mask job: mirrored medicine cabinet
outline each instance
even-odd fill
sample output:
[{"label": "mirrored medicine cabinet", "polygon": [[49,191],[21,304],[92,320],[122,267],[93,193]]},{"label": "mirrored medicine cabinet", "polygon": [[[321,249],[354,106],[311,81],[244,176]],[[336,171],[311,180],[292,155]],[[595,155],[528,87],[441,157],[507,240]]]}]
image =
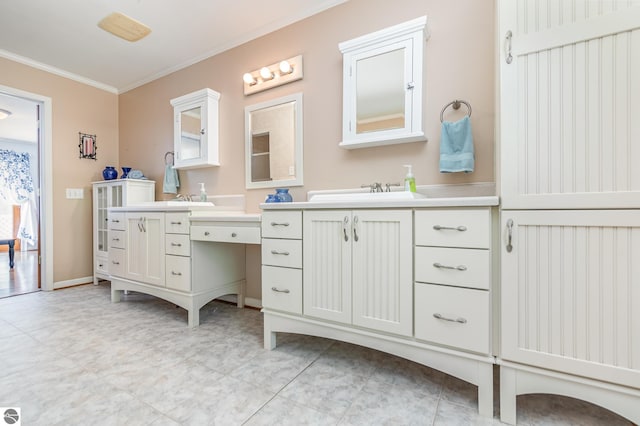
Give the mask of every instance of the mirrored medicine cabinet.
[{"label": "mirrored medicine cabinet", "polygon": [[292,186],[303,186],[303,163],[302,92],[245,107],[245,172],[247,189]]},{"label": "mirrored medicine cabinet", "polygon": [[186,169],[215,166],[219,166],[218,145],[218,115],[220,94],[207,88],[170,100],[171,104],[174,108],[174,168],[179,169]]},{"label": "mirrored medicine cabinet", "polygon": [[349,149],[421,141],[426,141],[422,125],[423,81],[423,60],[427,17],[425,16],[338,44],[343,56],[343,139],[339,146]]}]

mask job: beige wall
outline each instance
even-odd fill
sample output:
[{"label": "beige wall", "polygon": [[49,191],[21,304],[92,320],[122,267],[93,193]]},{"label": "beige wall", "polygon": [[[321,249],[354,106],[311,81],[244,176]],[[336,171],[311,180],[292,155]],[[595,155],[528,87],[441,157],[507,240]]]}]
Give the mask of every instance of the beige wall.
[{"label": "beige wall", "polygon": [[[307,191],[317,189],[354,188],[370,182],[402,182],[405,172],[402,164],[413,163],[417,185],[494,181],[494,0],[459,0],[454,3],[440,0],[351,0],[346,3],[128,92],[120,96],[120,162],[141,169],[151,178],[162,182],[164,152],[172,150],[172,111],[170,99],[207,87],[220,92],[220,168],[180,171],[181,193],[197,193],[197,182],[205,182],[208,194],[246,194],[248,212],[259,212],[258,205],[272,189],[244,190],[244,106],[303,91],[304,141],[304,187],[292,188],[294,200],[304,200]],[[340,149],[342,114],[342,57],[338,48],[338,43],[412,19],[427,14],[430,37],[425,46],[425,86],[424,128],[429,142],[352,150]],[[476,152],[476,171],[470,174],[439,174],[440,109],[455,98],[469,101],[473,109],[472,121]],[[243,73],[298,55],[304,56],[304,79],[250,96],[243,96]],[[260,298],[259,247],[248,247],[248,296]],[[158,199],[173,197],[161,194],[162,185],[156,185]],[[462,116],[462,107],[459,113],[447,115],[451,120]]]},{"label": "beige wall", "polygon": [[[106,164],[118,166],[118,112],[117,95],[11,61],[0,58],[0,84],[35,94],[52,98],[52,118],[53,218],[54,252],[53,281],[57,283],[91,277],[93,273],[92,254],[92,206],[91,181],[102,180],[101,172]],[[79,158],[79,132],[97,135],[97,161]],[[84,188],[84,199],[66,199],[66,188]]]},{"label": "beige wall", "polygon": [[[258,205],[271,190],[244,190],[244,106],[299,92],[304,93],[304,187],[291,189],[295,200],[303,200],[307,191],[315,189],[352,188],[371,182],[401,182],[404,176],[403,164],[413,163],[417,185],[494,181],[494,0],[458,0],[455,4],[440,0],[351,0],[346,3],[118,96],[113,94],[0,58],[0,84],[49,97],[53,99],[53,140],[54,282],[72,280],[92,275],[91,218],[90,182],[101,179],[101,171],[107,164],[141,169],[148,177],[157,181],[156,196],[162,200],[173,196],[161,194],[165,152],[172,150],[173,126],[170,99],[207,87],[220,92],[220,167],[180,171],[181,193],[198,193],[197,182],[205,182],[209,194],[246,194],[248,212],[259,212]],[[429,142],[348,151],[340,148],[342,111],[342,59],[337,43],[427,14],[431,36],[425,46],[425,91],[424,126]],[[473,132],[476,145],[476,172],[469,174],[440,174],[438,170],[440,111],[444,105],[456,98],[470,102],[473,108]],[[298,54],[304,55],[304,80],[245,97],[241,78],[244,73]],[[259,297],[259,247],[251,246],[247,249],[249,297]],[[80,160],[77,153],[78,132],[97,134],[98,161]],[[85,188],[84,200],[66,200],[65,188]]]}]

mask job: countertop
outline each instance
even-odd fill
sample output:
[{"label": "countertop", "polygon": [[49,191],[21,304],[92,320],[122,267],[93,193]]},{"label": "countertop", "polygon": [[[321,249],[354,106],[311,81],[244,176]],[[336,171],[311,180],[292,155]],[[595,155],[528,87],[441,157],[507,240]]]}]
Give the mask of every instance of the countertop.
[{"label": "countertop", "polygon": [[462,197],[439,197],[410,200],[386,200],[382,201],[378,200],[374,201],[368,200],[329,202],[305,202],[271,203],[261,203],[260,208],[264,210],[283,210],[300,209],[304,210],[319,209],[362,208],[423,208],[446,207],[484,207],[497,206],[499,203],[499,196],[482,196],[472,197],[464,196]]}]

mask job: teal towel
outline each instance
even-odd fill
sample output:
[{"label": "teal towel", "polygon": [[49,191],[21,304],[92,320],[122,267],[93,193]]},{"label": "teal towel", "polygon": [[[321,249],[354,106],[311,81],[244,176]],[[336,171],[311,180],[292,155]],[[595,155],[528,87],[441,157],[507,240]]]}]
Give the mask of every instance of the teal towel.
[{"label": "teal towel", "polygon": [[470,118],[467,116],[456,122],[442,122],[441,131],[440,154],[440,160],[439,164],[441,173],[463,172],[469,173],[474,171],[474,148],[471,127]]},{"label": "teal towel", "polygon": [[180,185],[177,170],[170,164],[166,164],[165,169],[165,173],[163,181],[163,193],[173,194],[177,194],[177,189]]}]

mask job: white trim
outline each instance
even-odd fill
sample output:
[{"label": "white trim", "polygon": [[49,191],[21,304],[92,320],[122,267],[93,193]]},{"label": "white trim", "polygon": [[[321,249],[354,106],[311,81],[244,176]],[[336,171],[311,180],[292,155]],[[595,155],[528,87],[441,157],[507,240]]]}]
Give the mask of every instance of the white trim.
[{"label": "white trim", "polygon": [[41,269],[41,289],[50,291],[54,289],[53,276],[54,253],[53,248],[53,208],[52,183],[53,179],[52,156],[52,99],[47,97],[6,86],[0,85],[0,92],[40,103],[42,107],[40,118],[40,137],[39,150],[40,164],[39,168],[38,193],[40,201],[39,217],[40,221]]},{"label": "white trim", "polygon": [[87,284],[91,284],[93,281],[93,276],[86,276],[88,277],[77,278],[75,279],[56,282],[52,285],[54,289],[59,289],[74,286]]},{"label": "white trim", "polygon": [[0,56],[13,61],[56,75],[66,78],[113,93],[118,94],[118,89],[112,86],[107,85],[81,76],[31,59],[14,54],[5,50],[0,49]]},{"label": "white trim", "polygon": [[[244,305],[249,307],[261,309],[262,305],[261,299],[257,299],[253,298],[245,297],[244,301]],[[233,294],[222,296],[216,300],[221,300],[227,302],[234,303],[232,304],[237,304],[237,295]]]}]

